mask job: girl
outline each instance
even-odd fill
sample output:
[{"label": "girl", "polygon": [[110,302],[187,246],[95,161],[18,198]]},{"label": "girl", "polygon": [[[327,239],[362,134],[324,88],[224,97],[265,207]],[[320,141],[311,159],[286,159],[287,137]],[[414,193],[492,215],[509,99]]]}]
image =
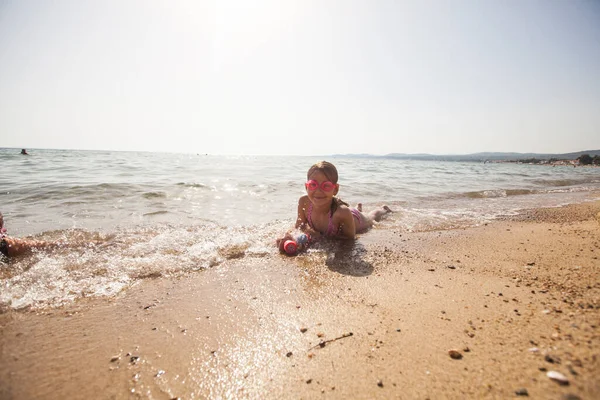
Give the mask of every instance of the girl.
[{"label": "girl", "polygon": [[[326,160],[313,165],[308,171],[307,176],[306,188],[307,194],[301,197],[298,202],[298,214],[295,228],[309,234],[312,240],[325,236],[336,237],[347,239],[354,239],[356,234],[364,232],[373,226],[373,221],[380,221],[385,214],[392,212],[388,206],[384,206],[367,214],[363,214],[361,202],[354,208],[350,207],[336,196],[339,189],[337,168]],[[288,233],[284,238],[278,240],[278,245],[281,249],[283,242],[292,236]]]}]

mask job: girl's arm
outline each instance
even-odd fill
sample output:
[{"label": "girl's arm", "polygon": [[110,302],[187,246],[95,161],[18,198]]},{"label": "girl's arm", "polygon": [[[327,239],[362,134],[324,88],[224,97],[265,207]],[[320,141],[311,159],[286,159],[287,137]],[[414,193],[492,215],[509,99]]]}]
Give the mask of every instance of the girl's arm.
[{"label": "girl's arm", "polygon": [[306,215],[306,210],[309,206],[308,196],[305,195],[300,198],[298,202],[297,217],[295,229],[299,229],[306,233],[310,235],[311,239],[313,241],[319,238],[321,234],[310,227]]},{"label": "girl's arm", "polygon": [[[298,201],[297,213],[297,217],[295,225],[295,230],[299,229],[304,231],[306,225],[307,226],[305,213],[304,212],[304,198],[307,196],[302,196]],[[277,239],[276,244],[280,251],[280,252],[284,252],[283,246],[285,241],[289,239],[293,239],[292,232],[293,232],[292,228],[285,233],[283,237]]]},{"label": "girl's arm", "polygon": [[306,208],[308,204],[307,196],[303,196],[298,200],[297,213],[297,217],[295,225],[296,230],[297,229],[301,229],[306,226],[307,227],[308,226],[308,222],[306,216]]},{"label": "girl's arm", "polygon": [[[307,195],[301,197],[298,201],[297,213],[297,217],[294,229],[303,231],[303,232],[308,234],[313,242],[321,236],[319,232],[315,231],[309,226],[308,221],[306,215],[306,210],[309,205],[309,201]],[[284,253],[283,246],[285,241],[289,239],[293,239],[293,230],[289,230],[283,237],[276,240],[276,244],[280,251]]]}]

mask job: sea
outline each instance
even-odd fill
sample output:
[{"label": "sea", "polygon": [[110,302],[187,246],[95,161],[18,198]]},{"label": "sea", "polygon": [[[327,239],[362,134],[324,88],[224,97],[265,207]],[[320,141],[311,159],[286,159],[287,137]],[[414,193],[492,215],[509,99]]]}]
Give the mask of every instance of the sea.
[{"label": "sea", "polygon": [[352,205],[361,202],[366,211],[386,204],[395,212],[372,229],[406,233],[476,226],[535,207],[554,207],[600,199],[600,168],[502,163],[423,161],[377,157],[321,156],[222,156],[203,154],[28,149],[29,155],[20,155],[20,149],[0,149],[0,209],[10,236],[41,240],[59,244],[57,248],[38,250],[29,255],[0,263],[0,312],[61,306],[84,297],[114,296],[144,280],[198,273],[217,268],[229,259],[282,257],[275,246],[275,240],[294,225],[298,198],[305,193],[306,172],[314,162],[326,160],[335,164],[339,172],[340,198]]}]

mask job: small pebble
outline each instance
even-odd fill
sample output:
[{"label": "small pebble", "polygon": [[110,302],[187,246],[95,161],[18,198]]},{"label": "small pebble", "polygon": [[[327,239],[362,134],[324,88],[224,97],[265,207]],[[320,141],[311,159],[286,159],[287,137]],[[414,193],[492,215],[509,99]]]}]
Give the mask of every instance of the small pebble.
[{"label": "small pebble", "polygon": [[452,359],[462,359],[463,356],[462,355],[458,350],[452,349],[448,351],[448,353]]},{"label": "small pebble", "polygon": [[529,396],[528,392],[526,388],[521,388],[517,390],[516,389],[515,394],[518,396]]},{"label": "small pebble", "polygon": [[377,386],[382,387],[384,386],[382,380],[378,380],[377,385]]},{"label": "small pebble", "polygon": [[291,357],[293,354],[291,351],[287,353],[286,356],[287,357]]},{"label": "small pebble", "polygon": [[303,333],[307,332],[308,329],[304,327],[302,327],[301,329],[300,327],[300,332]]},{"label": "small pebble", "polygon": [[558,357],[549,355],[545,355],[544,359],[546,359],[544,360],[550,363],[553,363],[560,364],[560,359]]}]

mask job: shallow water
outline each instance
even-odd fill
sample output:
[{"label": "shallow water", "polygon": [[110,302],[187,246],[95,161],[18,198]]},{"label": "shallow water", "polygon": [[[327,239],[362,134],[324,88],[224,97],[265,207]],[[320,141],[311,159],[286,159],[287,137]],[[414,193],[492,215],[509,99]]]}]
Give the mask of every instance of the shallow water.
[{"label": "shallow water", "polygon": [[476,225],[526,208],[563,205],[593,199],[600,188],[600,169],[511,164],[395,160],[382,158],[218,156],[191,154],[49,150],[29,150],[30,156],[20,156],[17,149],[0,149],[0,159],[5,173],[0,176],[1,208],[10,234],[14,236],[32,235],[43,240],[68,242],[71,246],[51,251],[42,251],[0,267],[0,305],[4,308],[56,305],[84,296],[112,295],[142,279],[192,272],[218,266],[229,258],[278,256],[272,241],[294,223],[297,198],[303,194],[306,170],[315,162],[326,158],[337,166],[340,176],[340,197],[350,204],[362,202],[366,210],[386,203],[397,212],[374,228],[407,231],[446,229]]}]

